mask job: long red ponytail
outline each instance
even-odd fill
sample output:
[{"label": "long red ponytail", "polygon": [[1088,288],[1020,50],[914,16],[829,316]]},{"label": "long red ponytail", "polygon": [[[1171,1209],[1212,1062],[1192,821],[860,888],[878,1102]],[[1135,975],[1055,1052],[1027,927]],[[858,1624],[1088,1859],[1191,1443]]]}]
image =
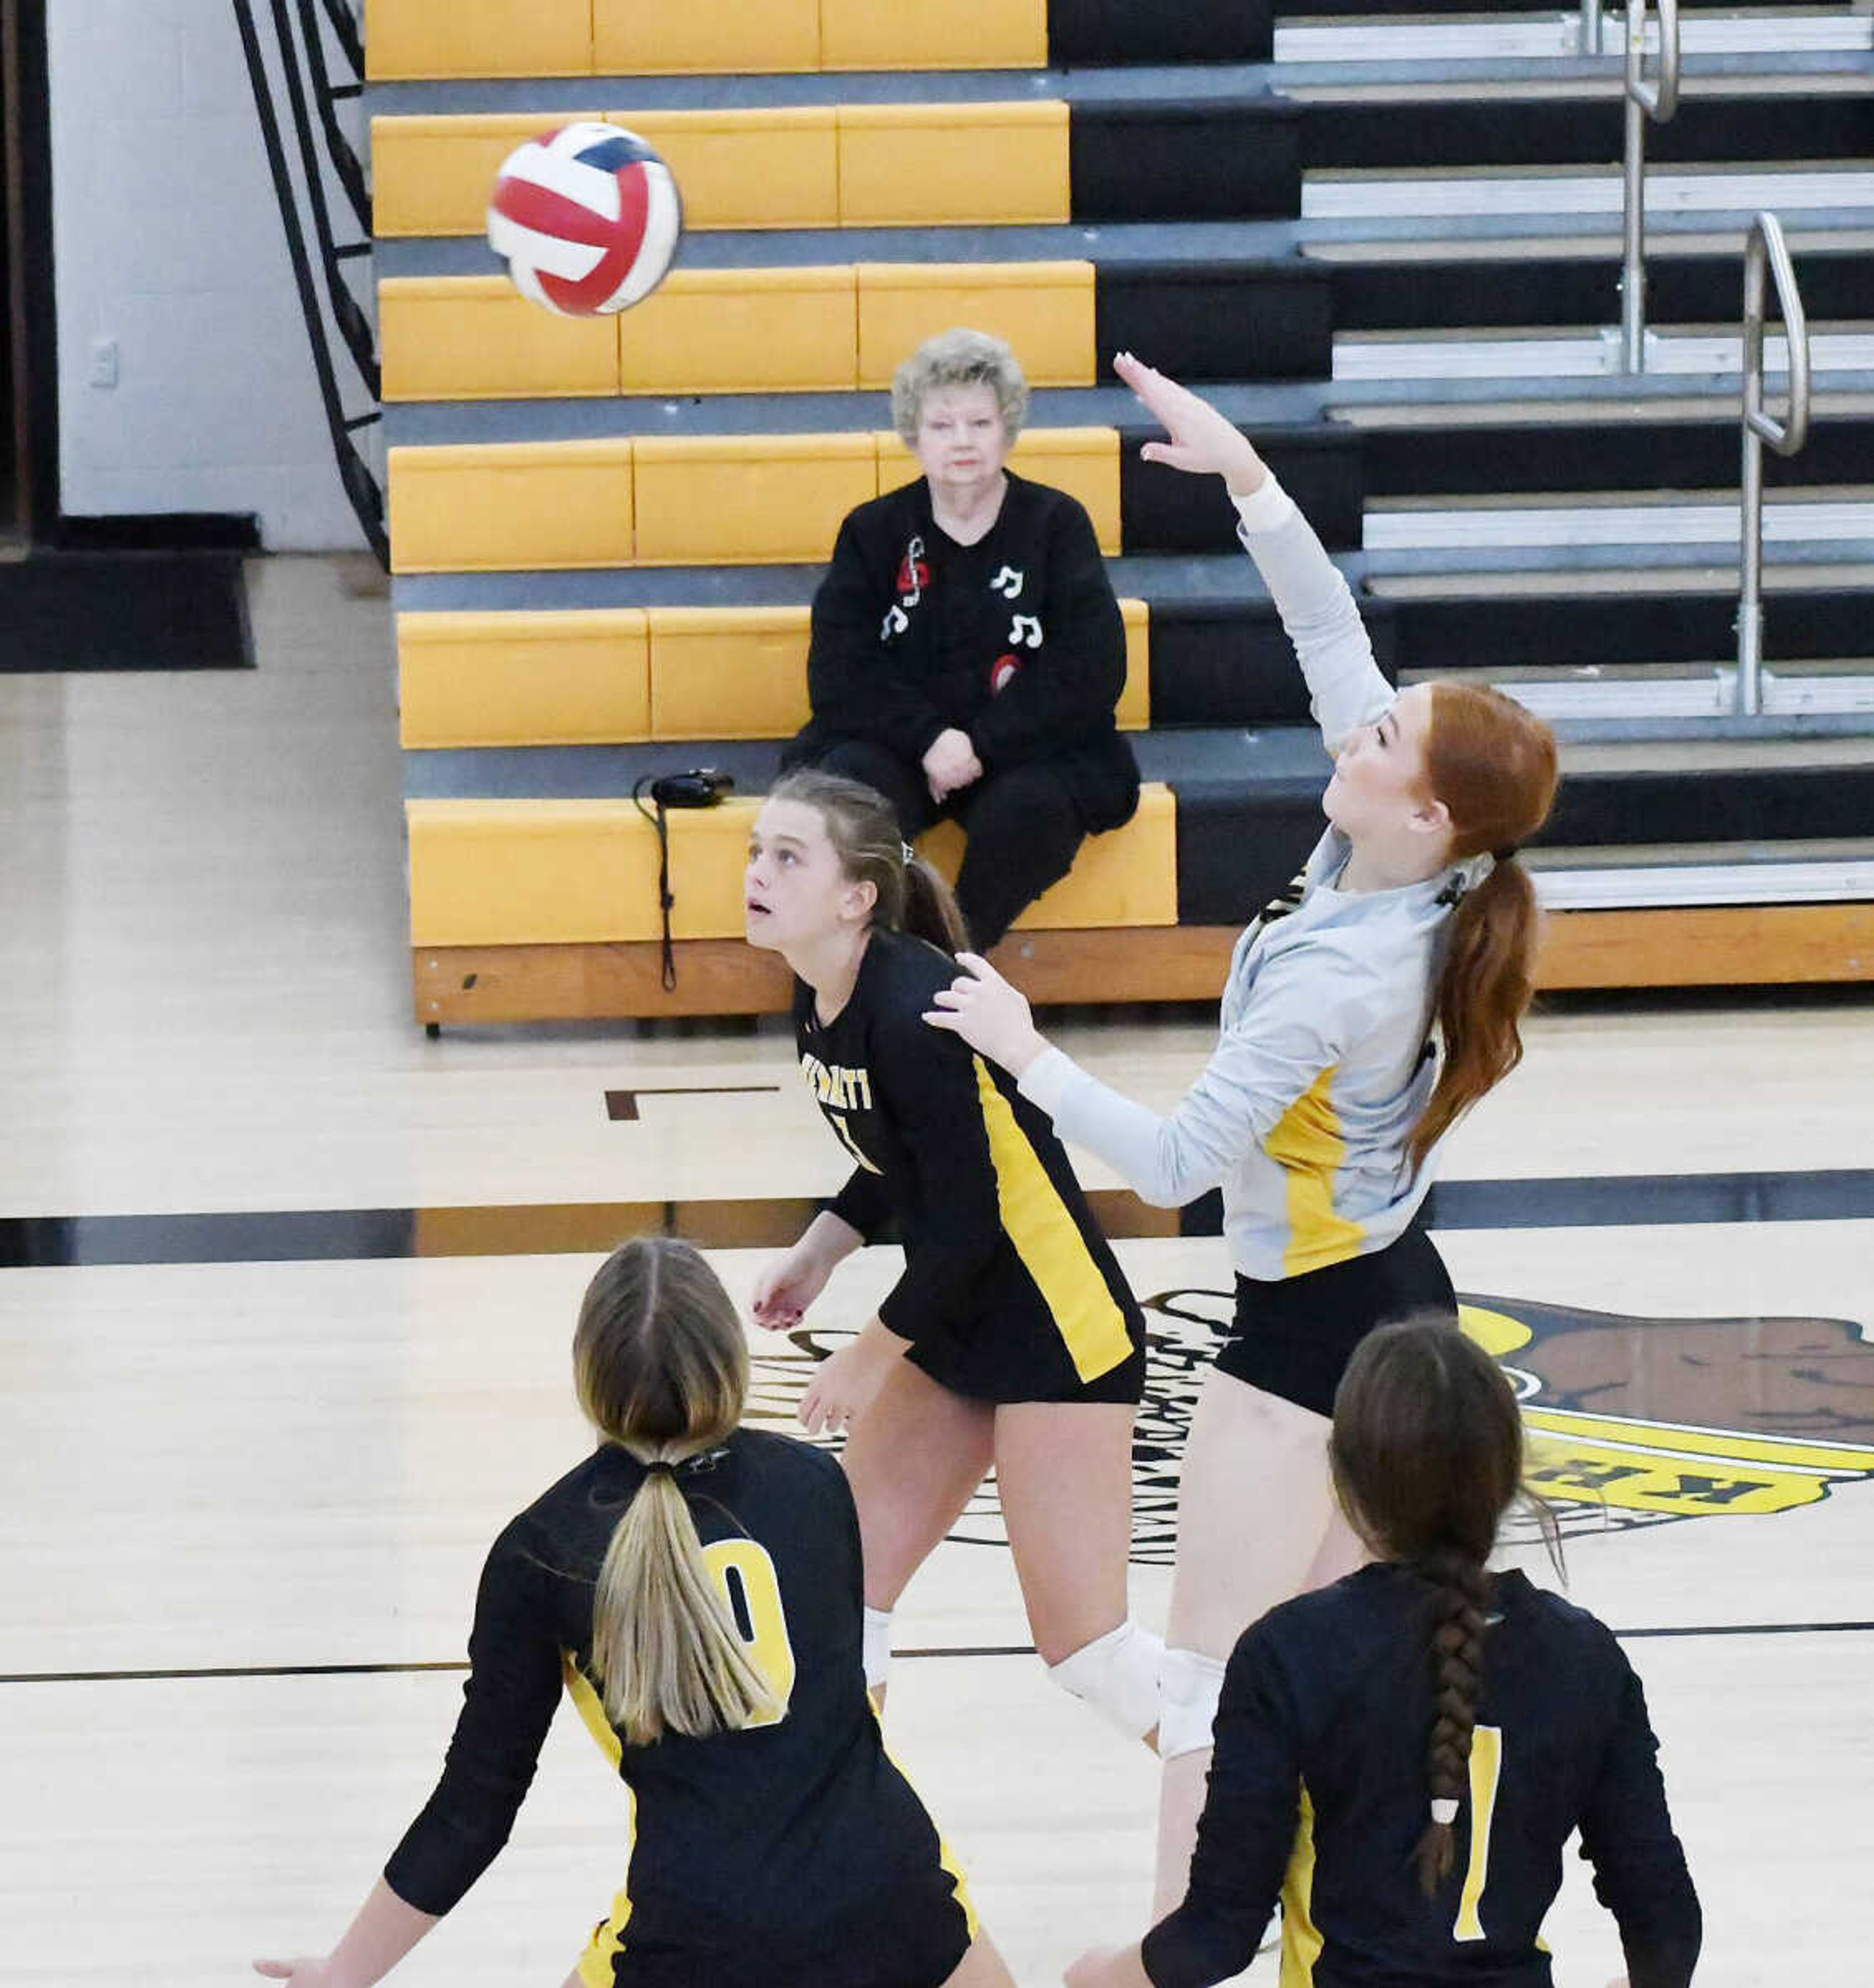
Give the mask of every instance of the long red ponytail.
[{"label": "long red ponytail", "polygon": [[1538,921],[1534,884],[1514,853],[1547,820],[1558,782],[1557,746],[1551,727],[1513,699],[1490,688],[1443,679],[1432,684],[1432,716],[1424,747],[1427,786],[1450,813],[1454,861],[1488,853],[1500,856],[1490,874],[1463,895],[1451,918],[1433,1006],[1443,1057],[1436,1085],[1408,1144],[1415,1168],[1464,1112],[1514,1068],[1524,1053],[1518,1024],[1532,997]]}]

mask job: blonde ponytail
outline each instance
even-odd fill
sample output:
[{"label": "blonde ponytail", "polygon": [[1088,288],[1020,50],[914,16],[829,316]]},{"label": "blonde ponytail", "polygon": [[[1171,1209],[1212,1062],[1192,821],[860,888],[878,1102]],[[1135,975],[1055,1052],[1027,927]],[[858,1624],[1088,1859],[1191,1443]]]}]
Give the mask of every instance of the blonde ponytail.
[{"label": "blonde ponytail", "polygon": [[739,1422],[747,1384],[747,1348],[739,1318],[720,1282],[694,1248],[671,1238],[639,1238],[621,1246],[602,1266],[587,1293],[574,1341],[575,1378],[582,1407],[599,1434],[646,1465],[645,1475],[614,1528],[595,1585],[591,1654],[607,1716],[631,1745],[650,1744],[669,1731],[696,1737],[776,1718],[783,1709],[739,1634],[725,1594],[711,1575],[683,1489],[682,1462],[724,1442]]},{"label": "blonde ponytail", "polygon": [[607,1716],[632,1745],[649,1744],[669,1730],[692,1737],[741,1729],[779,1715],[781,1707],[739,1633],[726,1600],[703,1560],[699,1537],[675,1472],[668,1463],[654,1462],[614,1530],[597,1580],[594,1605],[593,1657]]}]

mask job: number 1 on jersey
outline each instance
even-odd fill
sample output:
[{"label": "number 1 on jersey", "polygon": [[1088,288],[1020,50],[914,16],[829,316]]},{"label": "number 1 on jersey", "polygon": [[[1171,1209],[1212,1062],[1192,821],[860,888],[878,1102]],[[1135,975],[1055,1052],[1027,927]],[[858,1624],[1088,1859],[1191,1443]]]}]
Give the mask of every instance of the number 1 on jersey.
[{"label": "number 1 on jersey", "polygon": [[1490,1834],[1503,1754],[1501,1729],[1480,1724],[1473,1729],[1469,1766],[1470,1798],[1470,1854],[1452,1938],[1457,1942],[1480,1940],[1486,1937],[1480,1916],[1481,1897],[1487,1882]]}]

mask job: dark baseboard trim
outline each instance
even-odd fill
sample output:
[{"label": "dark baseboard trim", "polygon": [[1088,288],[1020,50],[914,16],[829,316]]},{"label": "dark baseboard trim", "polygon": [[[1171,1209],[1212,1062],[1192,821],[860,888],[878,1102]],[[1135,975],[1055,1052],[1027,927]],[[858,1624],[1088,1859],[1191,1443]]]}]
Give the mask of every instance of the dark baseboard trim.
[{"label": "dark baseboard trim", "polygon": [[259,550],[261,543],[258,519],[253,513],[176,513],[58,516],[39,542],[47,551],[192,552],[244,553]]}]

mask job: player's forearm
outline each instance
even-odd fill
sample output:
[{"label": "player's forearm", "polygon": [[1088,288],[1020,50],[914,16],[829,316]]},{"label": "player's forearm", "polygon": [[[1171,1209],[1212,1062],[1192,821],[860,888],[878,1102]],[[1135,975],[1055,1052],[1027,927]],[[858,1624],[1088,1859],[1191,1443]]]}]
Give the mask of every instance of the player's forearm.
[{"label": "player's forearm", "polygon": [[437,1916],[419,1910],[401,1899],[384,1879],[380,1878],[330,1957],[330,1988],[372,1988],[419,1942],[438,1921]]},{"label": "player's forearm", "polygon": [[797,1253],[830,1270],[836,1266],[861,1246],[864,1239],[859,1230],[830,1209],[819,1212],[796,1245]]}]

